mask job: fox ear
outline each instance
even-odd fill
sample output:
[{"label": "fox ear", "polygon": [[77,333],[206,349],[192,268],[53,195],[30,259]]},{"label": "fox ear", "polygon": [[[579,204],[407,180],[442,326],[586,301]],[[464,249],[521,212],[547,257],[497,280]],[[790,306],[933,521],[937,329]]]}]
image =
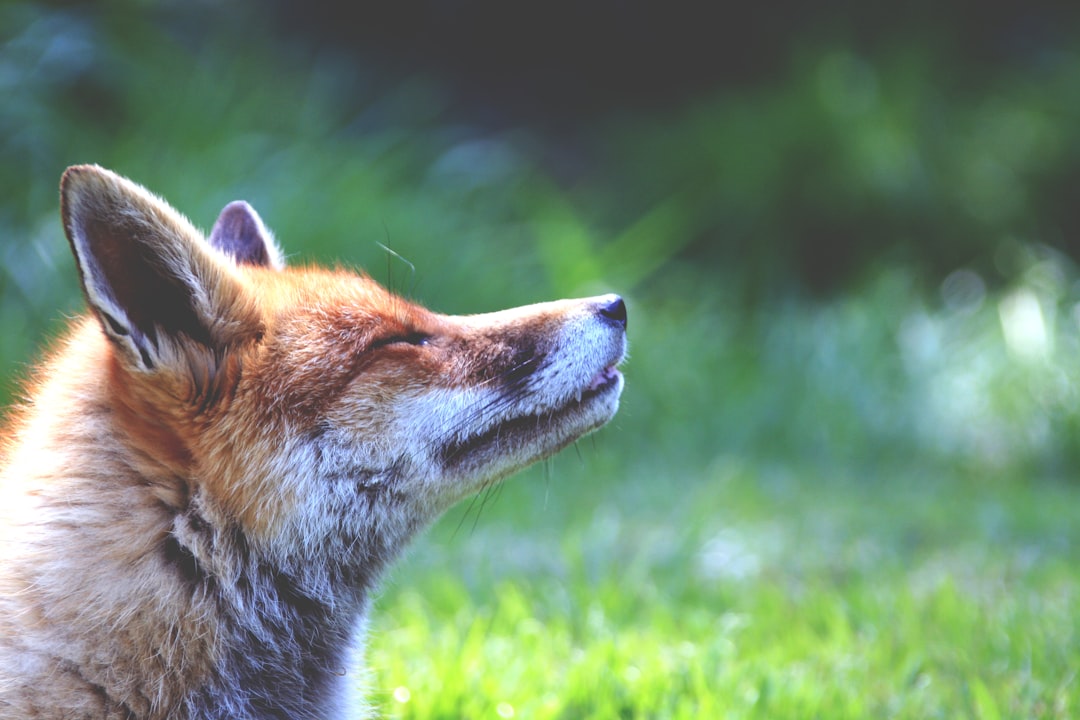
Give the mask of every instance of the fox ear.
[{"label": "fox ear", "polygon": [[65,231],[75,256],[87,301],[100,320],[106,333],[134,364],[150,371],[174,355],[175,341],[182,336],[211,348],[227,344],[257,323],[254,306],[245,301],[245,294],[233,268],[208,246],[202,236],[183,216],[145,189],[103,168],[88,165],[68,168],[61,181],[61,212]]},{"label": "fox ear", "polygon": [[253,208],[245,201],[235,201],[228,204],[222,211],[214,225],[209,238],[210,244],[231,257],[239,264],[247,264],[277,269],[284,268],[284,263],[281,254],[271,234]]}]

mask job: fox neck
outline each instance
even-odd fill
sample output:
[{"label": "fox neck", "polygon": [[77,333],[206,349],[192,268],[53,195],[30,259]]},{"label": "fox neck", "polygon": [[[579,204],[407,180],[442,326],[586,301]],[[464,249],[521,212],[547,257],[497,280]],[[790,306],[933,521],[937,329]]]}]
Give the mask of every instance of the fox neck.
[{"label": "fox neck", "polygon": [[[155,612],[169,619],[138,636],[133,658],[158,657],[162,689],[140,691],[150,697],[167,697],[178,710],[174,717],[330,717],[339,685],[358,684],[348,655],[368,608],[368,597],[384,569],[436,511],[421,512],[389,487],[396,484],[394,476],[367,482],[361,477],[327,478],[322,504],[293,507],[303,520],[275,528],[276,533],[254,532],[203,491],[208,479],[191,473],[187,454],[146,414],[129,417],[132,407],[119,407],[117,386],[91,376],[85,365],[108,365],[109,352],[96,327],[88,325],[77,332],[91,351],[62,353],[57,359],[58,372],[40,387],[43,405],[66,408],[67,413],[35,413],[24,426],[15,466],[33,470],[40,480],[27,480],[25,486],[45,488],[28,498],[42,518],[57,516],[57,529],[73,552],[63,563],[42,567],[32,546],[34,533],[11,539],[10,554],[42,607],[67,608],[72,597],[80,597],[72,628],[92,617],[115,628]],[[85,676],[112,698],[124,697],[125,688],[109,686],[115,676],[135,675],[127,657],[116,657],[108,674]],[[117,588],[135,588],[138,592],[95,592],[94,578],[111,577]],[[80,667],[103,648],[66,650]],[[221,708],[222,698],[238,698],[237,687],[248,706]],[[13,557],[19,543],[29,546],[24,559]],[[59,578],[88,583],[74,588]],[[153,586],[140,582],[145,577],[155,577]],[[51,573],[49,581],[38,581],[43,572]]]},{"label": "fox neck", "polygon": [[[290,558],[278,557],[252,547],[242,532],[206,523],[199,514],[197,496],[188,510],[178,518],[168,551],[195,595],[206,593],[218,598],[221,625],[218,629],[219,658],[212,673],[191,698],[197,717],[216,708],[230,688],[243,687],[251,707],[231,709],[232,717],[319,717],[336,701],[341,680],[350,669],[349,655],[358,628],[366,614],[368,593],[381,570],[396,552],[373,533],[350,544],[332,537],[320,550],[299,548]],[[354,676],[345,682],[358,683]]]}]

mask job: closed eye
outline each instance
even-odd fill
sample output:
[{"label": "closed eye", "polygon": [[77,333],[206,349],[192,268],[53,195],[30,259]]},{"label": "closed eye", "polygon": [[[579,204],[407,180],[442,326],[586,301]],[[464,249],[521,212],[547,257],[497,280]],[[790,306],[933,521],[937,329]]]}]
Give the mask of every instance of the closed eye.
[{"label": "closed eye", "polygon": [[399,335],[394,335],[379,339],[372,343],[368,349],[376,349],[382,347],[393,345],[403,345],[422,346],[427,345],[431,338],[429,334],[422,332],[417,331]]}]

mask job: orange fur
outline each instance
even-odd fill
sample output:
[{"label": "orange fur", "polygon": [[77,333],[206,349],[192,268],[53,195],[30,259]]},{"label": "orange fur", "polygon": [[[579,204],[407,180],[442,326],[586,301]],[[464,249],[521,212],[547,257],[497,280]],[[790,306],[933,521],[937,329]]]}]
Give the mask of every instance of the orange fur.
[{"label": "orange fur", "polygon": [[553,452],[606,422],[616,410],[623,379],[615,368],[625,352],[626,307],[616,296],[560,301],[478,316],[444,316],[393,295],[369,278],[340,270],[285,268],[273,239],[249,205],[232,203],[206,239],[168,205],[133,183],[93,165],[69,169],[62,183],[62,216],[90,309],[43,364],[5,435],[0,512],[0,718],[178,718],[333,717],[363,713],[347,689],[358,684],[348,654],[362,630],[369,589],[411,536],[454,502]]}]

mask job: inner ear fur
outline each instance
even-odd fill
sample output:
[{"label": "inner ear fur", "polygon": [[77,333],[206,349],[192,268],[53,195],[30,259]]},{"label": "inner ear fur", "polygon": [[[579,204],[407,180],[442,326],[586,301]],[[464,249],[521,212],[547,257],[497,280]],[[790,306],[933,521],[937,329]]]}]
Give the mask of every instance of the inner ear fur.
[{"label": "inner ear fur", "polygon": [[246,300],[243,285],[230,261],[211,249],[202,236],[180,213],[140,186],[101,167],[87,165],[68,168],[61,181],[61,212],[65,231],[77,262],[85,297],[107,333],[137,364],[151,370],[161,361],[164,342],[186,338],[211,348],[227,345],[245,333],[256,331],[257,320],[253,305]]},{"label": "inner ear fur", "polygon": [[225,206],[214,225],[209,238],[209,243],[218,250],[230,256],[237,264],[245,264],[275,269],[280,269],[284,267],[282,256],[270,232],[254,209],[245,201],[234,201]]}]

